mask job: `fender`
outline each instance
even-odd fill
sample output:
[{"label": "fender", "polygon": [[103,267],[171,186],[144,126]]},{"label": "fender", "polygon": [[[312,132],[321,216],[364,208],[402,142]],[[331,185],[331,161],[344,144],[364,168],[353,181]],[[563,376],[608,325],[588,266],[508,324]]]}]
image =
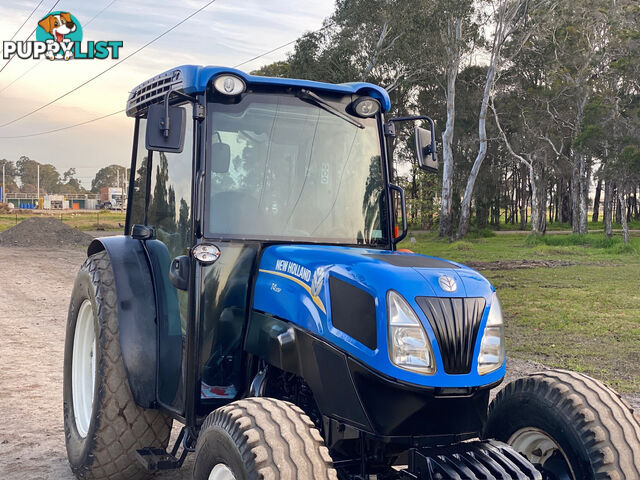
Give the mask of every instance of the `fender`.
[{"label": "fender", "polygon": [[110,259],[114,275],[116,289],[120,340],[123,362],[132,394],[137,404],[145,408],[152,408],[156,406],[157,356],[157,340],[156,307],[153,278],[146,252],[142,242],[129,236],[102,237],[93,240],[88,249],[88,257],[106,249]]}]

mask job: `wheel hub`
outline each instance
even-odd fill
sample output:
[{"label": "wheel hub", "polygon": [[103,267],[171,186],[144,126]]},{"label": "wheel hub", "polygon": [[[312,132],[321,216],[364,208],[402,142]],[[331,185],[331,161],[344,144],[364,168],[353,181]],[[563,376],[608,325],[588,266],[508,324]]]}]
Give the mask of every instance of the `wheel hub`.
[{"label": "wheel hub", "polygon": [[515,450],[521,454],[540,470],[546,480],[576,480],[571,468],[568,458],[563,450],[559,445],[549,434],[539,429],[532,427],[526,427],[515,432],[511,437],[507,443]]},{"label": "wheel hub", "polygon": [[87,299],[81,305],[78,313],[74,335],[72,362],[72,396],[75,425],[79,434],[83,439],[87,436],[91,420],[96,374],[96,355],[97,347],[94,316],[91,302]]},{"label": "wheel hub", "polygon": [[236,480],[236,479],[233,473],[226,465],[222,464],[216,464],[209,474],[208,480]]}]

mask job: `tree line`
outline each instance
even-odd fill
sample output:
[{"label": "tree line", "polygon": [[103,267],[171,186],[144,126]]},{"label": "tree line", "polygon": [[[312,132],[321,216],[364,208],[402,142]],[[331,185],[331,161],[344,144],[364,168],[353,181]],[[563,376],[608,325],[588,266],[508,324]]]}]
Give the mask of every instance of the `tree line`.
[{"label": "tree line", "polygon": [[549,223],[567,223],[575,233],[586,234],[589,220],[602,220],[609,236],[615,219],[624,225],[630,219],[640,219],[638,193],[640,186],[640,5],[634,0],[353,0],[337,0],[334,13],[324,21],[324,29],[300,37],[286,60],[265,66],[253,73],[334,82],[367,81],[381,85],[389,91],[393,106],[389,117],[425,113],[436,120],[441,176],[425,175],[411,162],[412,130],[406,126],[395,141],[396,181],[406,188],[409,220],[414,227],[437,229],[442,237],[463,238],[472,227],[478,229],[510,223],[543,235]]},{"label": "tree line", "polygon": [[78,179],[75,168],[70,168],[61,175],[54,165],[41,163],[26,156],[22,156],[15,162],[0,158],[0,174],[4,165],[6,193],[18,193],[37,194],[38,184],[38,166],[39,168],[39,176],[40,194],[74,194],[97,193],[104,187],[115,187],[123,185],[123,181],[129,179],[122,177],[129,174],[130,169],[115,164],[99,169],[92,180],[90,189],[85,188]]}]

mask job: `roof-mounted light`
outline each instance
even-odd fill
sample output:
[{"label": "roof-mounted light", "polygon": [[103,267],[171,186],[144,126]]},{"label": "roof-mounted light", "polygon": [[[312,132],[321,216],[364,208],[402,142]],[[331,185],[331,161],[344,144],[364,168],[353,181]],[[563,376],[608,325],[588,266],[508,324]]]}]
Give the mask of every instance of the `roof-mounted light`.
[{"label": "roof-mounted light", "polygon": [[220,93],[225,95],[232,96],[238,95],[244,92],[246,88],[245,82],[240,78],[234,75],[225,74],[216,78],[214,82],[214,88]]},{"label": "roof-mounted light", "polygon": [[375,99],[370,97],[361,97],[353,102],[352,107],[356,114],[361,117],[367,118],[375,116],[379,112],[381,107],[379,102]]}]

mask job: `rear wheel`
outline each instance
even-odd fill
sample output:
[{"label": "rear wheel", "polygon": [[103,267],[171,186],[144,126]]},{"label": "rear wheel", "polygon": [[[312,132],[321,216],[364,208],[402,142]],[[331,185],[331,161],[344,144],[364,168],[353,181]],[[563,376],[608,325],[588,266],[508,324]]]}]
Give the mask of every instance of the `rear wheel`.
[{"label": "rear wheel", "polygon": [[640,478],[640,426],[631,409],[612,389],[585,375],[562,370],[549,370],[516,380],[500,391],[489,407],[489,416],[484,437],[505,441],[524,456],[542,472],[546,480],[583,480]]},{"label": "rear wheel", "polygon": [[136,405],[129,388],[120,348],[115,284],[110,262],[107,253],[103,251],[87,258],[77,275],[70,303],[65,340],[63,397],[64,403],[64,423],[68,458],[73,471],[79,478],[94,479],[128,479],[145,477],[146,473],[136,458],[136,450],[145,447],[167,448],[171,428],[171,419],[157,410],[142,408]]},{"label": "rear wheel", "polygon": [[205,420],[198,438],[193,476],[195,480],[256,480],[260,479],[289,480],[338,480],[330,456],[317,429],[307,415],[298,407],[288,402],[269,398],[246,398],[213,411]]}]

